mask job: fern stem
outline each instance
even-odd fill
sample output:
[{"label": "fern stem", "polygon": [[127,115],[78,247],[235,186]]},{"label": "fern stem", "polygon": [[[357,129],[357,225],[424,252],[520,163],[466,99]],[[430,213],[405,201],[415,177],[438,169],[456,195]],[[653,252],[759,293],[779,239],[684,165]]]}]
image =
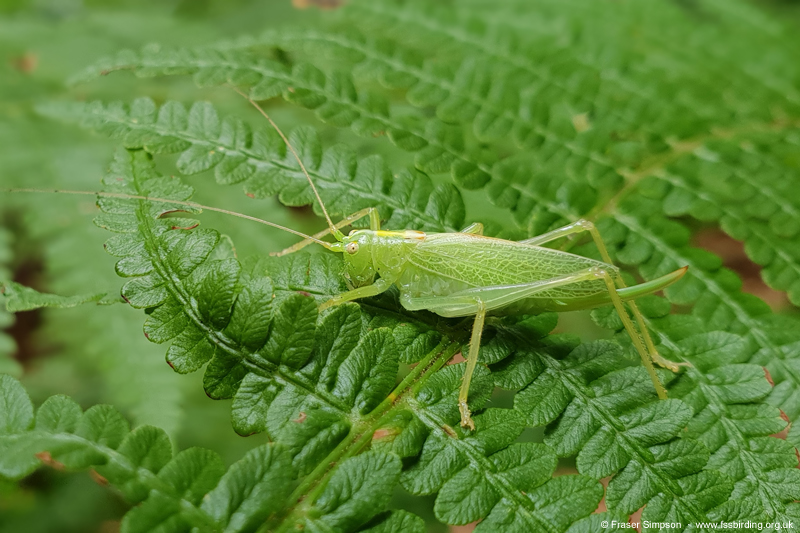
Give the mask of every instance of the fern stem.
[{"label": "fern stem", "polygon": [[[359,423],[354,425],[347,437],[308,475],[289,497],[285,515],[273,518],[280,521],[275,531],[280,532],[288,531],[297,520],[293,520],[300,511],[305,502],[313,502],[324,489],[336,466],[348,458],[358,454],[369,445],[375,432],[382,424],[394,407],[398,406],[407,393],[416,391],[423,381],[422,377],[436,372],[460,350],[461,344],[457,342],[444,340],[426,356],[422,359],[382,402]],[[268,522],[258,531],[270,531]]]}]

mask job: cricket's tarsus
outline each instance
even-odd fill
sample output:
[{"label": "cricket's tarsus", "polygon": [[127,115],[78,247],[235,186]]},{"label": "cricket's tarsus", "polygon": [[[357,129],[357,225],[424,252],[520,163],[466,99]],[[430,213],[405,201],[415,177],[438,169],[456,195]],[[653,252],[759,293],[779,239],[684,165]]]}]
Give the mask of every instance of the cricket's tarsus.
[{"label": "cricket's tarsus", "polygon": [[[643,363],[660,398],[666,398],[666,392],[655,370],[654,363],[676,372],[680,365],[664,359],[657,351],[634,299],[660,290],[680,279],[686,272],[687,267],[648,282],[627,288],[613,263],[599,233],[592,221],[580,220],[539,236],[519,242],[483,237],[483,224],[475,223],[456,233],[429,233],[408,229],[393,231],[381,230],[377,208],[363,209],[334,224],[311,177],[289,140],[261,107],[242,91],[236,89],[265,117],[282,138],[302,169],[328,224],[328,228],[312,236],[271,222],[231,211],[190,202],[115,193],[49,189],[5,189],[11,192],[55,192],[158,202],[218,212],[257,222],[303,237],[302,241],[274,255],[291,254],[314,242],[342,255],[346,266],[345,277],[350,289],[322,304],[319,311],[342,303],[377,295],[396,285],[400,291],[400,303],[408,310],[427,310],[446,317],[475,316],[467,361],[458,400],[462,427],[475,430],[468,404],[469,386],[476,366],[485,317],[489,315],[532,314],[550,311],[567,311],[613,304]],[[548,242],[580,232],[589,232],[600,253],[600,261],[541,246]],[[369,217],[369,229],[357,229],[345,235],[339,230],[365,217]],[[321,238],[332,233],[336,242],[325,242]],[[634,321],[629,317],[623,302],[628,302]]]}]

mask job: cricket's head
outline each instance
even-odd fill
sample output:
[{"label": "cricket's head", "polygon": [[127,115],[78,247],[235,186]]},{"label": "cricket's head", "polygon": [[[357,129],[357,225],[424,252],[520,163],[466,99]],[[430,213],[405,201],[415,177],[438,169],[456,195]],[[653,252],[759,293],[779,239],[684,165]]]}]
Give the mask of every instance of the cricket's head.
[{"label": "cricket's head", "polygon": [[373,242],[376,236],[374,231],[367,230],[354,230],[347,236],[342,235],[339,241],[331,245],[332,251],[342,253],[346,269],[345,276],[354,287],[358,287],[371,284],[374,280],[377,270],[373,256]]},{"label": "cricket's head", "polygon": [[405,267],[407,259],[413,247],[424,241],[426,234],[420,231],[410,230],[395,231],[371,230],[352,230],[349,235],[338,237],[339,242],[331,244],[331,250],[341,252],[346,266],[346,276],[351,284],[356,287],[370,284],[374,281],[376,274],[384,278],[389,277],[394,279],[400,275]]}]

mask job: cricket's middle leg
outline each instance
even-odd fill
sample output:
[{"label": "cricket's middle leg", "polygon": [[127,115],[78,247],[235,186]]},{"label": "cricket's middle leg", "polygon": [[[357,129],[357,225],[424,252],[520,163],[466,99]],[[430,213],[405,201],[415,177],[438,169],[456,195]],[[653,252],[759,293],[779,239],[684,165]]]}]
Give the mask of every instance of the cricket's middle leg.
[{"label": "cricket's middle leg", "polygon": [[471,380],[477,363],[481,340],[486,314],[486,307],[483,301],[477,300],[478,310],[475,316],[470,342],[466,368],[463,377],[458,399],[459,408],[461,416],[461,426],[475,431],[475,426],[467,402]]}]

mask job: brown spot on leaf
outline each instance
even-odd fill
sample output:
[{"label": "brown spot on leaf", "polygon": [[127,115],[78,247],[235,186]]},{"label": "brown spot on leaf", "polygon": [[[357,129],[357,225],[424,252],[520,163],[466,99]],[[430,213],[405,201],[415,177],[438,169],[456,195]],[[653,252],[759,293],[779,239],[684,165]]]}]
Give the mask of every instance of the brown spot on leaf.
[{"label": "brown spot on leaf", "polygon": [[35,456],[46,465],[53,468],[62,471],[66,468],[63,464],[53,459],[51,453],[46,451],[35,453]]},{"label": "brown spot on leaf", "polygon": [[185,230],[187,231],[192,230],[198,227],[200,223],[187,227],[175,226],[171,226],[172,231],[173,230]]},{"label": "brown spot on leaf", "polygon": [[775,385],[770,373],[766,367],[762,367],[764,371],[766,379],[773,388]]},{"label": "brown spot on leaf", "polygon": [[103,476],[99,474],[96,470],[92,469],[89,472],[90,476],[98,485],[103,486],[107,486],[109,483],[107,479]]},{"label": "brown spot on leaf", "polygon": [[301,411],[299,414],[298,418],[291,420],[296,423],[301,423],[305,421],[307,417],[306,413]]},{"label": "brown spot on leaf", "polygon": [[780,415],[783,420],[787,422],[787,426],[779,432],[771,435],[771,437],[780,438],[778,439],[786,440],[791,426],[791,421],[784,411],[780,409]]},{"label": "brown spot on leaf", "polygon": [[384,439],[395,434],[395,432],[389,429],[383,428],[377,430],[373,433],[372,440],[379,440]]},{"label": "brown spot on leaf", "polygon": [[460,352],[454,355],[446,364],[448,365],[457,364],[464,362],[465,360],[462,353]]}]

